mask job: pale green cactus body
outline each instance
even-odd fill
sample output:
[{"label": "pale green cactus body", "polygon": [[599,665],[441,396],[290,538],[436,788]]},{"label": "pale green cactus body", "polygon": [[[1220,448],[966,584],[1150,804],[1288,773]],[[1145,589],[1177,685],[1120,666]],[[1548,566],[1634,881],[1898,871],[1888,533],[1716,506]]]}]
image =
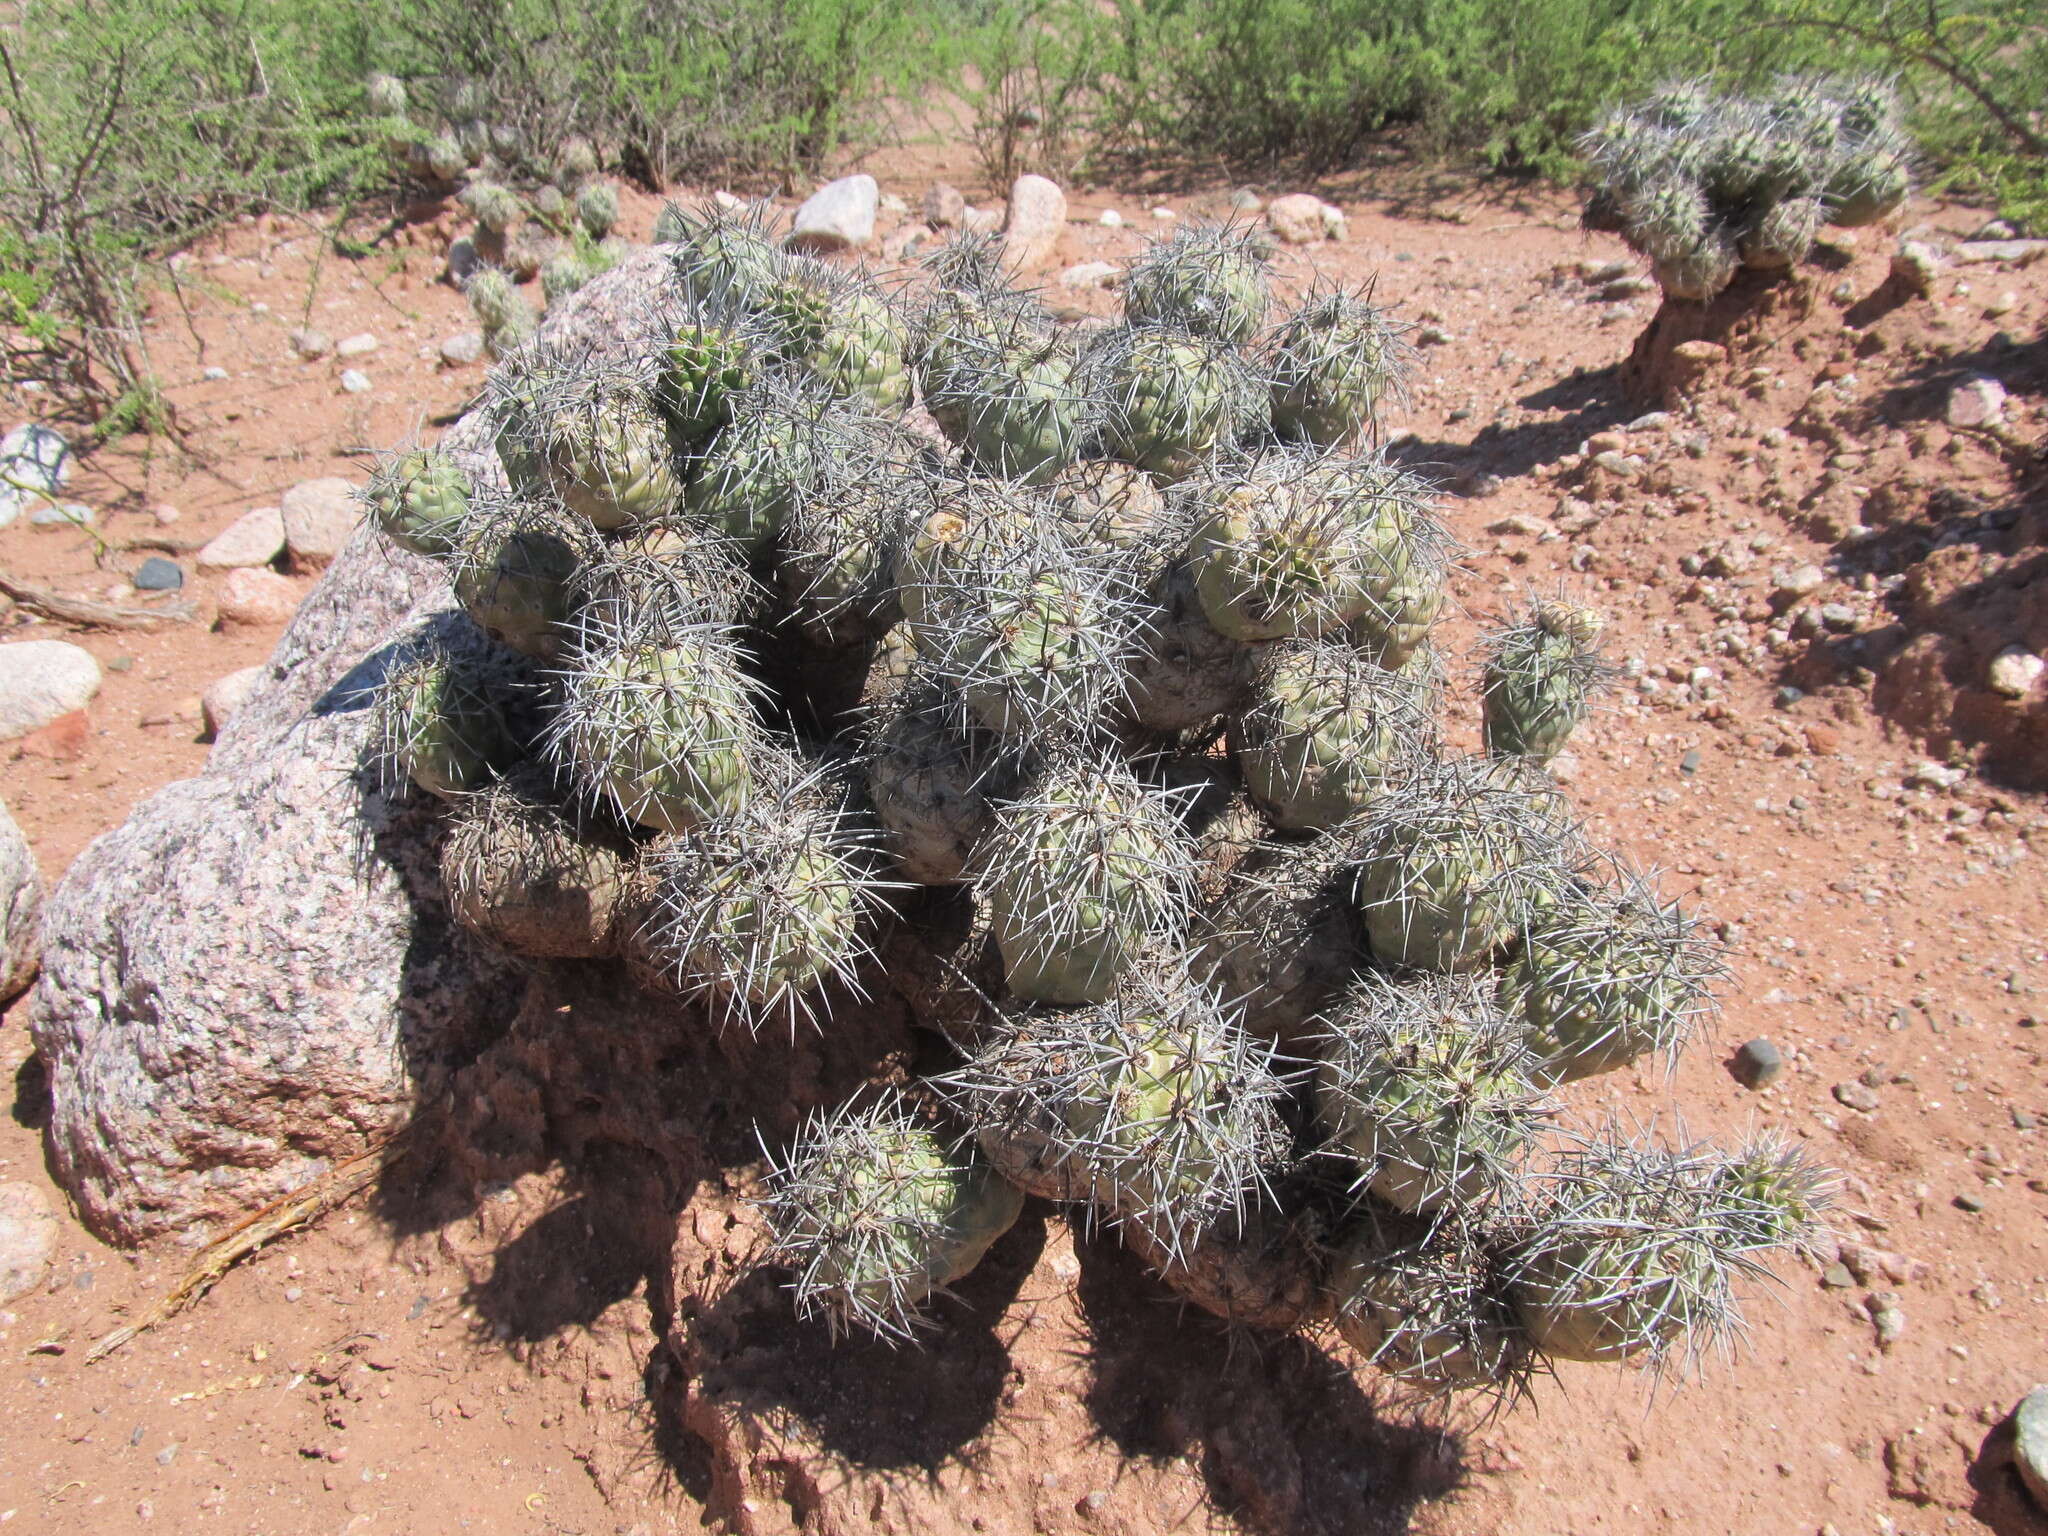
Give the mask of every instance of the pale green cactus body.
[{"label": "pale green cactus body", "polygon": [[682,499],[683,485],[676,466],[678,447],[669,426],[640,389],[606,390],[541,418],[544,457],[552,485],[566,506],[602,531],[611,532],[651,524],[673,513]]},{"label": "pale green cactus body", "polygon": [[1263,322],[1268,302],[1266,252],[1254,238],[1241,231],[1192,224],[1153,244],[1126,271],[1123,287],[1125,315],[1136,325],[1169,325],[1231,345],[1243,345],[1255,336]]},{"label": "pale green cactus body", "polygon": [[380,531],[397,547],[434,558],[450,557],[457,548],[470,507],[472,486],[468,475],[452,456],[434,450],[414,449],[388,456],[381,462],[363,497]]},{"label": "pale green cactus body", "polygon": [[1324,831],[1364,811],[1427,745],[1427,720],[1415,685],[1340,645],[1285,641],[1264,659],[1256,683],[1258,700],[1233,727],[1234,754],[1248,791],[1282,831]]},{"label": "pale green cactus body", "polygon": [[622,841],[556,800],[548,773],[528,764],[501,781],[463,798],[439,862],[452,914],[463,927],[517,954],[538,958],[599,958],[613,954],[626,881],[627,853]]},{"label": "pale green cactus body", "polygon": [[812,1115],[787,1153],[770,1161],[766,1213],[775,1244],[770,1259],[793,1270],[797,1311],[804,1317],[822,1313],[834,1333],[860,1331],[892,1339],[910,1339],[926,1324],[932,1295],[971,1272],[1022,1212],[1023,1193],[998,1175],[969,1141],[941,1135],[911,1102],[893,1093],[867,1105]]},{"label": "pale green cactus body", "polygon": [[717,531],[751,553],[764,550],[783,527],[806,487],[815,482],[821,463],[818,414],[804,402],[772,388],[758,388],[735,399],[729,422],[711,439],[691,473],[684,500],[689,514],[698,525]]},{"label": "pale green cactus body", "polygon": [[1278,434],[1326,448],[1349,447],[1372,434],[1381,402],[1398,391],[1407,354],[1398,333],[1383,311],[1367,298],[1338,292],[1315,292],[1287,317],[1273,340],[1269,365],[1272,421]]},{"label": "pale green cactus body", "polygon": [[988,904],[1011,993],[1029,1001],[1063,1005],[1098,1003],[1109,997],[1151,940],[1185,926],[1194,873],[1193,860],[1169,808],[1118,764],[1086,763],[1050,775],[1004,808],[974,859],[977,889]]},{"label": "pale green cactus body", "polygon": [[519,678],[515,668],[481,648],[429,634],[397,659],[376,694],[375,755],[389,778],[402,778],[439,797],[452,798],[480,788],[519,759],[524,742],[515,718]]},{"label": "pale green cactus body", "polygon": [[1370,972],[1358,978],[1327,1017],[1328,1037],[1315,1084],[1318,1112],[1336,1144],[1361,1164],[1360,1183],[1389,1204],[1411,1213],[1471,1209],[1495,1197],[1511,1180],[1547,1109],[1530,1076],[1535,1060],[1481,978],[1422,974],[1397,982]]},{"label": "pale green cactus body", "polygon": [[1527,618],[1488,637],[1483,689],[1483,728],[1488,751],[1499,756],[1524,755],[1544,764],[1554,758],[1587,715],[1610,670],[1598,655],[1604,621],[1595,611],[1560,600],[1535,603]]},{"label": "pale green cactus body", "polygon": [[1097,432],[1106,455],[1138,466],[1165,480],[1185,479],[1220,450],[1232,447],[1263,412],[1264,402],[1243,363],[1227,348],[1175,328],[1145,327],[1103,333],[1084,356],[1081,377],[1092,400]]},{"label": "pale green cactus body", "polygon": [[1542,1061],[1544,1074],[1555,1081],[1568,1081],[1618,1069],[1657,1052],[1676,1053],[1711,1010],[1709,986],[1722,972],[1718,952],[1683,911],[1659,900],[1650,882],[1616,861],[1563,890],[1539,909],[1502,976],[1503,1000],[1522,1014],[1530,1047]]},{"label": "pale green cactus body", "polygon": [[720,626],[701,625],[672,633],[587,635],[563,682],[563,704],[550,730],[550,751],[584,790],[628,820],[659,831],[682,833],[744,811],[776,756],[752,713],[754,689],[740,669],[737,653]]},{"label": "pale green cactus body", "polygon": [[497,641],[539,661],[553,661],[565,642],[574,608],[572,581],[589,554],[588,540],[564,517],[531,503],[491,501],[479,508],[474,500],[472,522],[453,554],[453,589],[458,601],[476,624]]}]

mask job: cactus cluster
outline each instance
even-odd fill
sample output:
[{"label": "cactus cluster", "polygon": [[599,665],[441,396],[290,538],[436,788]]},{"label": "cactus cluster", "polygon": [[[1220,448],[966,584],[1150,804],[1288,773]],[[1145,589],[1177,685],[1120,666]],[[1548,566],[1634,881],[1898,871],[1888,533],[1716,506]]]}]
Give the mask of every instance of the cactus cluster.
[{"label": "cactus cluster", "polygon": [[451,807],[444,868],[455,920],[516,954],[614,959],[740,1051],[756,1033],[823,1030],[886,987],[938,1036],[924,1074],[811,1119],[768,1155],[763,1204],[799,1308],[841,1328],[909,1339],[1036,1194],[1113,1229],[1189,1301],[1249,1326],[1334,1329],[1389,1374],[1420,1387],[1510,1391],[1546,1359],[1660,1358],[1732,1318],[1732,1286],[1767,1248],[1802,1242],[1825,1203],[1825,1181],[1775,1143],[1727,1156],[1571,1129],[1565,1084],[1680,1049],[1707,1013],[1719,958],[1695,919],[1587,837],[1541,769],[1587,712],[1604,677],[1596,615],[1551,598],[1483,644],[1484,756],[1447,746],[1445,661],[1431,640],[1452,558],[1428,483],[1360,440],[1398,376],[1398,331],[1363,298],[1318,289],[1277,317],[1260,250],[1228,230],[1176,234],[1142,258],[1121,320],[1080,338],[1006,280],[984,241],[949,245],[902,291],[784,254],[757,215],[670,212],[659,226],[669,273],[645,356],[585,353],[542,333],[493,372],[486,406],[496,465],[416,449],[391,456],[364,497],[394,547],[444,564],[459,608],[399,650],[380,698],[379,763]]},{"label": "cactus cluster", "polygon": [[1805,259],[1821,226],[1855,227],[1874,223],[1900,206],[1912,187],[1912,156],[1895,89],[1880,79],[1786,76],[1756,98],[1717,94],[1698,82],[1676,83],[1629,110],[1612,113],[1582,143],[1595,179],[1584,213],[1587,227],[1619,233],[1651,261],[1659,285],[1673,298],[1703,301],[1722,291],[1740,268],[1783,269]]}]

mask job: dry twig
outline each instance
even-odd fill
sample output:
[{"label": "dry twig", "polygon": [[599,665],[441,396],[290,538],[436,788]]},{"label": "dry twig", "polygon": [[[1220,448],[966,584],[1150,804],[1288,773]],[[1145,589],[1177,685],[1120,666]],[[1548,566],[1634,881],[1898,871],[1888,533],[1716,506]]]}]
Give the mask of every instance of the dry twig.
[{"label": "dry twig", "polygon": [[15,602],[54,619],[92,628],[119,629],[152,629],[167,623],[188,621],[194,617],[197,609],[190,601],[181,601],[152,609],[124,607],[86,599],[70,597],[17,579],[0,569],[0,592]]}]

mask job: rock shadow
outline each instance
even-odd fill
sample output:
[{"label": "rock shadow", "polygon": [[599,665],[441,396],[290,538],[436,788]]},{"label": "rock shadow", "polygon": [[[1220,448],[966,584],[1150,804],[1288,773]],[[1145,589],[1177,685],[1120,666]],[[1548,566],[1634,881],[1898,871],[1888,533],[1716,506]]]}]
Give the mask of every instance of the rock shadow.
[{"label": "rock shadow", "polygon": [[2048,1536],[2048,1510],[2036,1503],[2028,1491],[2016,1461],[2015,1444],[2017,1430],[2016,1410],[1989,1431],[1965,1474],[1974,1496],[1968,1513],[1996,1536]]},{"label": "rock shadow", "polygon": [[1485,477],[1514,478],[1569,453],[1594,433],[1623,426],[1644,413],[1622,398],[1619,364],[1596,370],[1582,370],[1521,397],[1517,403],[1529,410],[1565,414],[1509,427],[1490,422],[1478,430],[1468,444],[1410,437],[1395,445],[1390,455],[1405,466],[1431,475],[1456,493],[1465,494],[1485,486]]}]

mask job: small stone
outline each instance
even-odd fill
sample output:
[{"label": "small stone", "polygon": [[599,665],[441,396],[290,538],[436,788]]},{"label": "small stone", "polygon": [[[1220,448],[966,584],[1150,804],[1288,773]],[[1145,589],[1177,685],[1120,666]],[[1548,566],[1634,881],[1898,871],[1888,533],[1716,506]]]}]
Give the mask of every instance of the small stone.
[{"label": "small stone", "polygon": [[956,187],[944,182],[934,182],[927,190],[921,204],[924,221],[934,228],[957,228],[963,224],[967,210],[965,197]]},{"label": "small stone", "polygon": [[1859,1081],[1852,1080],[1836,1084],[1831,1091],[1836,1101],[1845,1107],[1864,1113],[1873,1113],[1880,1107],[1881,1101],[1875,1091]]},{"label": "small stone", "polygon": [[1954,1197],[1953,1203],[1956,1208],[1971,1214],[1981,1213],[1985,1208],[1985,1203],[1981,1197],[1969,1192],[1964,1192]]},{"label": "small stone", "polygon": [[925,242],[934,236],[933,227],[918,221],[912,220],[899,225],[883,238],[881,249],[884,260],[891,262],[900,262],[916,255]]},{"label": "small stone", "polygon": [[364,332],[345,337],[335,347],[336,356],[345,359],[363,356],[375,351],[379,344],[378,339],[373,333]]},{"label": "small stone", "polygon": [[216,571],[269,565],[284,550],[285,537],[281,508],[261,507],[245,513],[205,545],[196,556],[196,564],[201,571]]},{"label": "small stone", "polygon": [[485,351],[483,338],[480,331],[468,330],[448,337],[440,343],[438,351],[441,362],[449,366],[469,366],[481,361]]},{"label": "small stone", "polygon": [[60,1228],[58,1218],[40,1189],[23,1181],[0,1182],[0,1305],[38,1289],[42,1283],[57,1245]]},{"label": "small stone", "polygon": [[1608,302],[1624,301],[1645,295],[1654,289],[1656,285],[1650,277],[1640,274],[1632,274],[1614,279],[1603,286],[1598,295],[1600,300]]},{"label": "small stone", "polygon": [[1679,765],[1681,773],[1689,776],[1697,773],[1702,763],[1702,755],[1698,748],[1689,749],[1682,755]]},{"label": "small stone", "polygon": [[455,239],[448,248],[445,269],[446,278],[457,289],[463,288],[474,275],[486,265],[473,237],[468,234]]},{"label": "small stone", "polygon": [[1805,728],[1803,735],[1808,751],[1816,756],[1833,756],[1839,753],[1842,741],[1840,730],[1836,727],[1821,723],[1816,723]]},{"label": "small stone", "polygon": [[1969,238],[1974,242],[2010,240],[2015,237],[2017,231],[2013,225],[2001,219],[1993,219],[1986,223]]},{"label": "small stone", "polygon": [[984,234],[996,233],[1002,229],[1005,214],[1004,209],[1000,205],[992,207],[969,207],[964,216],[961,227],[969,233]]},{"label": "small stone", "polygon": [[29,522],[33,526],[47,528],[90,528],[96,523],[96,513],[89,505],[75,502],[46,503],[31,510]]},{"label": "small stone", "polygon": [[332,340],[327,334],[316,329],[298,329],[289,333],[287,340],[294,353],[304,360],[316,360],[328,354],[333,348]]},{"label": "small stone", "polygon": [[218,365],[210,365],[202,370],[202,379],[211,382],[218,382],[227,380],[230,376],[227,369]]},{"label": "small stone", "polygon": [[1150,211],[1152,217],[1156,220],[1164,222],[1173,220],[1178,217],[1177,212],[1170,207],[1163,205],[1153,207]]},{"label": "small stone", "polygon": [[1103,227],[1114,229],[1124,227],[1125,220],[1119,211],[1114,209],[1105,209],[1098,215],[1098,223]]},{"label": "small stone", "polygon": [[1980,428],[1999,424],[2003,419],[2007,395],[2003,385],[1994,379],[1979,376],[1951,389],[1947,400],[1946,419],[1952,427]]},{"label": "small stone", "polygon": [[883,193],[879,201],[879,208],[881,212],[900,217],[909,212],[909,204],[903,197],[895,193]]},{"label": "small stone", "polygon": [[1514,514],[1497,520],[1487,525],[1486,530],[1489,534],[1537,537],[1552,531],[1551,525],[1538,518],[1525,514]]},{"label": "small stone", "polygon": [[1455,339],[1449,331],[1438,325],[1424,325],[1416,334],[1415,341],[1417,346],[1439,346],[1449,344]]},{"label": "small stone", "polygon": [[1952,789],[1963,782],[1967,776],[1965,770],[1930,760],[1922,760],[1913,765],[1906,780],[1914,786],[1945,790]]},{"label": "small stone", "polygon": [[1906,1321],[1897,1293],[1889,1291],[1872,1292],[1865,1300],[1865,1309],[1870,1317],[1881,1349],[1888,1352],[1892,1345],[1905,1333]]},{"label": "small stone", "polygon": [[353,483],[341,477],[324,477],[296,484],[282,497],[281,516],[288,562],[294,570],[303,572],[324,569],[340,552],[362,518]]},{"label": "small stone", "polygon": [[1826,581],[1826,573],[1820,565],[1809,563],[1781,572],[1773,578],[1772,596],[1790,602],[1809,595],[1820,588]]},{"label": "small stone", "polygon": [[132,583],[138,591],[173,591],[182,588],[185,574],[176,562],[162,557],[152,556],[144,561],[132,577]]},{"label": "small stone", "polygon": [[99,662],[85,649],[65,641],[41,640],[0,644],[0,741],[23,737],[85,707],[97,693],[103,679]]},{"label": "small stone", "polygon": [[1265,206],[1264,201],[1254,190],[1248,187],[1239,187],[1231,196],[1230,205],[1234,213],[1246,215],[1256,215],[1262,212]]},{"label": "small stone", "polygon": [[1779,1048],[1766,1037],[1758,1037],[1747,1042],[1737,1050],[1730,1065],[1730,1071],[1739,1083],[1753,1090],[1760,1090],[1770,1085],[1783,1075],[1785,1063]]},{"label": "small stone", "polygon": [[2044,1511],[2048,1511],[2048,1385],[2040,1385],[2030,1391],[2015,1409],[2015,1463],[2025,1486],[2036,1502]]},{"label": "small stone", "polygon": [[372,380],[360,370],[349,369],[343,371],[339,377],[339,383],[342,390],[350,394],[366,394],[373,388]]},{"label": "small stone", "polygon": [[201,714],[205,734],[208,739],[216,738],[243,706],[254,689],[265,677],[268,669],[265,665],[258,664],[223,675],[208,686],[201,696]]},{"label": "small stone", "polygon": [[1832,631],[1843,632],[1853,630],[1857,624],[1857,613],[1853,607],[1842,603],[1831,603],[1822,606],[1819,611],[1819,618],[1822,624]]},{"label": "small stone", "polygon": [[712,203],[723,212],[738,212],[746,206],[745,201],[726,189],[721,188],[712,192]]},{"label": "small stone", "polygon": [[1346,237],[1348,230],[1347,220],[1341,209],[1326,203],[1321,206],[1321,215],[1326,239],[1337,242],[1343,241]]},{"label": "small stone", "polygon": [[1027,173],[1017,178],[1011,189],[1003,235],[1003,261],[1013,272],[1030,272],[1044,265],[1052,254],[1064,227],[1067,211],[1066,197],[1058,184],[1043,176]]},{"label": "small stone", "polygon": [[879,198],[879,188],[873,176],[862,173],[832,181],[816,191],[798,208],[787,243],[791,248],[816,253],[828,253],[866,246],[873,236]]},{"label": "small stone", "polygon": [[182,514],[179,508],[169,504],[160,503],[150,509],[151,518],[160,526],[170,526],[181,520]]},{"label": "small stone", "polygon": [[1910,295],[1924,297],[1932,293],[1936,277],[1945,264],[1937,251],[1925,243],[1907,240],[1901,242],[1891,261],[1890,274],[1892,283]]},{"label": "small stone", "polygon": [[244,568],[230,571],[223,582],[218,597],[218,618],[224,626],[262,627],[285,623],[296,611],[301,596],[297,585],[284,576],[265,568]]},{"label": "small stone", "polygon": [[1579,273],[1586,285],[1598,288],[1629,274],[1634,264],[1624,259],[1612,259],[1604,262],[1582,261],[1579,265]]},{"label": "small stone", "polygon": [[1114,287],[1114,280],[1122,269],[1115,263],[1104,261],[1093,261],[1070,266],[1061,272],[1057,280],[1060,287],[1070,290]]},{"label": "small stone", "polygon": [[1958,263],[1965,264],[1992,262],[2025,266],[2048,255],[2048,239],[2013,239],[2000,241],[1976,241],[1963,243],[1957,247],[1955,254]]},{"label": "small stone", "polygon": [[1264,212],[1268,225],[1284,244],[1309,244],[1323,241],[1328,233],[1323,213],[1324,204],[1316,197],[1303,193],[1293,193],[1274,199]]},{"label": "small stone", "polygon": [[2017,293],[2012,290],[2006,290],[1986,303],[1982,311],[1985,319],[1998,319],[2010,313],[2017,308],[2019,300]]},{"label": "small stone", "polygon": [[1844,1263],[1836,1262],[1827,1266],[1822,1272],[1821,1282],[1824,1287],[1831,1289],[1847,1289],[1853,1287],[1857,1282],[1848,1267]]}]

